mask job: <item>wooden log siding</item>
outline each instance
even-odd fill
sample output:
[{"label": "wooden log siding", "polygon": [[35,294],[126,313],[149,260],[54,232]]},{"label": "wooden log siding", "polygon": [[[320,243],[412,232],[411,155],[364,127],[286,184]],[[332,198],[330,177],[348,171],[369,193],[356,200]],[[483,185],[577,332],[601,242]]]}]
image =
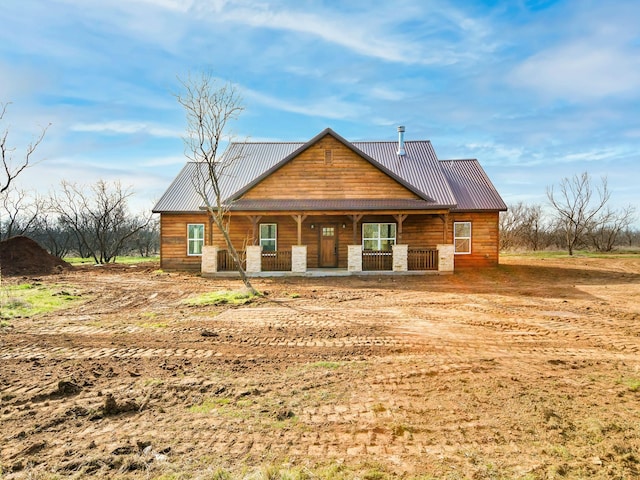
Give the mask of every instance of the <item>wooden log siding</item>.
[{"label": "wooden log siding", "polygon": [[188,256],[187,251],[187,224],[204,224],[205,228],[205,243],[209,237],[210,227],[207,215],[203,213],[196,214],[162,214],[160,224],[161,254],[161,268],[167,270],[175,270],[200,271],[201,265],[201,256]]},{"label": "wooden log siding", "polygon": [[[350,149],[332,137],[327,136],[272,174],[246,193],[242,198],[253,199],[273,198],[284,199],[379,199],[399,198],[418,199],[418,196],[384,173]],[[325,150],[332,150],[332,162],[328,164],[325,160]]]},{"label": "wooden log siding", "polygon": [[455,268],[478,267],[494,266],[498,264],[499,258],[499,237],[498,224],[499,226],[498,212],[486,212],[464,213],[457,212],[449,215],[449,223],[447,243],[453,243],[453,226],[454,222],[459,222],[470,221],[472,225],[471,254],[454,255]]}]

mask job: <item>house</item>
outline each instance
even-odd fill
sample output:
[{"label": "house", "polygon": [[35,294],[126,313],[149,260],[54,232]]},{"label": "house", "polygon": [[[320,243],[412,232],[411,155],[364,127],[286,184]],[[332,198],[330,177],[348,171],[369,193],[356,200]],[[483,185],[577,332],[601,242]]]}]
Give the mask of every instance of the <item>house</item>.
[{"label": "house", "polygon": [[[398,141],[348,141],[329,128],[307,142],[266,142],[232,143],[224,154],[236,159],[220,178],[221,196],[228,208],[228,224],[233,245],[242,253],[248,275],[277,271],[286,271],[301,274],[319,269],[337,273],[376,271],[450,272],[457,268],[490,266],[498,263],[499,211],[506,211],[506,206],[477,160],[438,160],[430,141],[404,141],[404,127],[398,127]],[[222,236],[204,210],[204,203],[194,187],[194,179],[204,164],[188,162],[152,210],[161,215],[161,268],[169,270],[189,270],[212,274],[234,270]]]}]

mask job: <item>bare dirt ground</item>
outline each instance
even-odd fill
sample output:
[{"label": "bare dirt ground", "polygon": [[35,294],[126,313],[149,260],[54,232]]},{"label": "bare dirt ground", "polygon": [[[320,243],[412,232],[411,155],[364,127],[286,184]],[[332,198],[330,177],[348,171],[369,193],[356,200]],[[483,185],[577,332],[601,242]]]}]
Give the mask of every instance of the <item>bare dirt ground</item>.
[{"label": "bare dirt ground", "polygon": [[[244,306],[189,307],[182,301],[205,291],[240,288],[239,282],[154,271],[158,266],[86,268],[39,277],[38,281],[78,293],[84,299],[64,311],[13,321],[0,331],[0,460],[3,478],[222,478],[222,470],[239,478],[259,471],[263,478],[277,478],[277,469],[309,478],[525,478],[640,478],[640,257],[537,259],[509,256],[496,269],[460,272],[449,276],[260,279],[254,284],[268,295]],[[33,278],[11,278],[2,282],[33,282]]]}]

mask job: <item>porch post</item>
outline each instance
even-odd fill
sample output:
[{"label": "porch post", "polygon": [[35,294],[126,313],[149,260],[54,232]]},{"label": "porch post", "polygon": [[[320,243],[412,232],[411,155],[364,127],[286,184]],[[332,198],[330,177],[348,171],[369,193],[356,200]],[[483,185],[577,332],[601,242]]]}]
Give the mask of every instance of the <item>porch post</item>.
[{"label": "porch post", "polygon": [[262,259],[261,247],[258,245],[246,246],[246,273],[257,273],[261,272],[261,257]]},{"label": "porch post", "polygon": [[348,245],[348,271],[353,272],[362,272],[362,245]]},{"label": "porch post", "polygon": [[207,275],[205,274],[210,274],[217,273],[218,269],[218,250],[219,252],[218,246],[204,245],[202,249],[201,264],[201,273]]},{"label": "porch post", "polygon": [[442,241],[444,245],[447,241],[448,220],[448,214],[443,214],[445,215],[439,215],[440,218],[443,223],[442,236]]},{"label": "porch post", "polygon": [[401,245],[397,244],[392,246],[393,264],[393,271],[400,272],[408,271],[408,245]]},{"label": "porch post", "polygon": [[398,215],[393,215],[394,219],[397,221],[398,225],[397,237],[397,241],[400,245],[402,243],[403,221],[409,216],[406,214],[396,214]]},{"label": "porch post", "polygon": [[252,245],[257,245],[257,227],[259,222],[261,218],[261,216],[248,216],[249,219],[252,225]]},{"label": "porch post", "polygon": [[357,225],[359,221],[363,218],[362,214],[358,215],[350,215],[348,216],[352,219],[353,229],[353,240],[352,242],[355,246],[358,242],[358,234]]},{"label": "porch post", "polygon": [[291,271],[295,273],[303,273],[307,271],[307,245],[292,245]]},{"label": "porch post", "polygon": [[307,217],[307,215],[297,214],[299,215],[291,215],[292,218],[296,221],[297,225],[297,245],[302,245],[302,224]]},{"label": "porch post", "polygon": [[438,258],[438,272],[447,272],[452,273],[454,270],[454,244],[437,244]]}]

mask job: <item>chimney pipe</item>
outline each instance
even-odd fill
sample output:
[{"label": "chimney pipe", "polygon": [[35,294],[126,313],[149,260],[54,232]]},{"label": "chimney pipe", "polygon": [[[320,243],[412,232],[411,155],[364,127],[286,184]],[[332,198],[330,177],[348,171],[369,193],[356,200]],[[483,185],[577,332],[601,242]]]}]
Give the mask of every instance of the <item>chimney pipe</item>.
[{"label": "chimney pipe", "polygon": [[401,156],[405,156],[406,154],[404,146],[404,137],[405,127],[403,126],[399,126],[397,127],[398,135],[398,148],[397,155]]}]

